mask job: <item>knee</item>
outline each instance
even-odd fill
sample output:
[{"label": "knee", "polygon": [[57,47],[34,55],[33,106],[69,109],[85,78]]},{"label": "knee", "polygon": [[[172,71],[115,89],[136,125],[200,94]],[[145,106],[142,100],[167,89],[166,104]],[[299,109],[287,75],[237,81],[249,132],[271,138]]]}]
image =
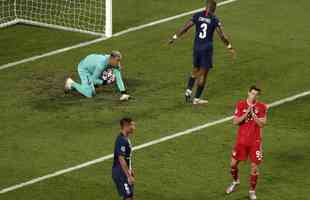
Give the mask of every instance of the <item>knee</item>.
[{"label": "knee", "polygon": [[197,78],[199,75],[200,70],[197,68],[193,68],[192,73],[191,71],[191,75],[193,78]]},{"label": "knee", "polygon": [[238,161],[236,159],[232,158],[231,161],[230,166],[231,164],[231,168],[236,168],[238,165]]}]

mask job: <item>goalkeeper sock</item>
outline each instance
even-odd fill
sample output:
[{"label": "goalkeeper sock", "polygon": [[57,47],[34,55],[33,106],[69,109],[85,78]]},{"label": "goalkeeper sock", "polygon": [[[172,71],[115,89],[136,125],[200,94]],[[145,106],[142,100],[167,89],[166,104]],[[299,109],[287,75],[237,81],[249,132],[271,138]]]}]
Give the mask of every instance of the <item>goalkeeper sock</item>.
[{"label": "goalkeeper sock", "polygon": [[188,81],[187,89],[192,90],[193,87],[195,83],[196,78],[195,78],[191,76],[190,77]]}]

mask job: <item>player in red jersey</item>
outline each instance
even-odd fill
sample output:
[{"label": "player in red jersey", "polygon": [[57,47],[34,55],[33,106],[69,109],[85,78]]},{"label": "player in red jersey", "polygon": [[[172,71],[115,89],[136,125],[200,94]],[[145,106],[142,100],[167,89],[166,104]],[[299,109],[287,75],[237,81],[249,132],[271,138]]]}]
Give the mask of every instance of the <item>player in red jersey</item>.
[{"label": "player in red jersey", "polygon": [[258,175],[258,166],[262,161],[262,129],[265,125],[267,120],[267,105],[258,101],[257,100],[261,90],[255,86],[252,86],[249,90],[247,99],[240,101],[237,103],[233,121],[234,124],[239,126],[236,144],[232,152],[231,163],[231,174],[233,178],[233,181],[229,187],[227,188],[226,193],[229,194],[235,191],[238,184],[240,184],[238,173],[238,165],[240,161],[244,161],[249,158],[251,162],[250,186],[249,197],[252,200],[256,200],[256,193],[255,193]]}]

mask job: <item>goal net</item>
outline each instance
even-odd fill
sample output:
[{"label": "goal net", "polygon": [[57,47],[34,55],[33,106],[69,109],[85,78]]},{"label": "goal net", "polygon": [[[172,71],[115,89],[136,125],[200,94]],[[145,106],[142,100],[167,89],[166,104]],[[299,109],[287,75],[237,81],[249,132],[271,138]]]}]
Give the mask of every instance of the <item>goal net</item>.
[{"label": "goal net", "polygon": [[18,23],[30,24],[42,26],[86,33],[98,35],[103,35],[109,37],[112,35],[112,0],[0,0],[0,27],[3,27]]}]

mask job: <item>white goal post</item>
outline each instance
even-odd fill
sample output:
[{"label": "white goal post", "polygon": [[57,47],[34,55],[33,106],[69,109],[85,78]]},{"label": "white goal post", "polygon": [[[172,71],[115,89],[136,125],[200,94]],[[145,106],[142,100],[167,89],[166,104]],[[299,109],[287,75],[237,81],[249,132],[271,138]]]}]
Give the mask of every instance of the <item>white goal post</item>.
[{"label": "white goal post", "polygon": [[112,37],[112,0],[0,0],[0,28],[5,27],[19,23],[35,25],[46,27],[78,32],[108,37]]}]

